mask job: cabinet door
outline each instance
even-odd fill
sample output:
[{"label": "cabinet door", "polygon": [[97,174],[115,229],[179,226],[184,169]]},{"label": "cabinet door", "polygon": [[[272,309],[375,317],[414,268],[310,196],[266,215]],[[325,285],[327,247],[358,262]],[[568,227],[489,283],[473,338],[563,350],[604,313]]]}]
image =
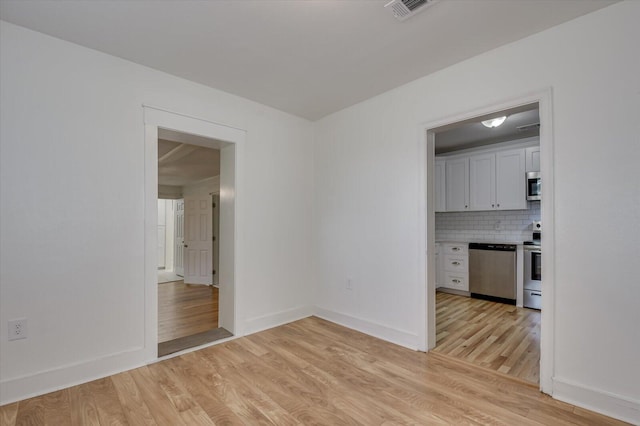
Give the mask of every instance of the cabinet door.
[{"label": "cabinet door", "polygon": [[443,278],[444,278],[442,264],[442,257],[443,257],[440,253],[440,244],[436,243],[435,246],[435,272],[436,288],[441,287]]},{"label": "cabinet door", "polygon": [[442,159],[436,159],[435,162],[434,176],[435,194],[434,200],[435,204],[434,209],[435,212],[446,212],[446,175],[445,170],[446,160]]},{"label": "cabinet door", "polygon": [[460,274],[445,272],[444,282],[443,283],[443,287],[459,290],[465,291],[469,291],[468,277],[464,274]]},{"label": "cabinet door", "polygon": [[527,208],[525,181],[525,149],[515,149],[496,153],[496,208],[502,210],[522,210]]},{"label": "cabinet door", "polygon": [[525,152],[526,160],[526,172],[540,172],[540,146],[535,146],[537,147],[532,147],[526,148]]},{"label": "cabinet door", "polygon": [[470,163],[469,167],[470,173],[470,187],[469,210],[490,210],[495,209],[496,171],[495,166],[496,154],[487,154],[477,155],[470,157]]},{"label": "cabinet door", "polygon": [[446,179],[445,183],[446,189],[446,205],[447,211],[467,211],[469,202],[469,157],[447,160],[445,168],[446,170]]}]

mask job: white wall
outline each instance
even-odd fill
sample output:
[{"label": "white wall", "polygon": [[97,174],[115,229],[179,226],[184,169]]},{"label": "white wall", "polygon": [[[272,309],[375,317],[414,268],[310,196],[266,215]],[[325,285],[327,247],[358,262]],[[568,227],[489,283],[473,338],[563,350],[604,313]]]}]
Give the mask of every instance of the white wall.
[{"label": "white wall", "polygon": [[[420,327],[419,302],[421,283],[419,229],[424,218],[419,216],[420,184],[419,124],[474,110],[551,86],[553,90],[553,134],[555,150],[556,303],[554,395],[640,423],[640,317],[637,243],[640,239],[640,186],[637,179],[640,160],[640,56],[638,48],[640,37],[640,2],[630,1],[614,5],[520,41],[483,54],[324,118],[316,123],[314,159],[315,177],[314,246],[318,313],[322,315],[415,348]],[[345,289],[346,278],[352,278],[354,290]]]},{"label": "white wall", "polygon": [[[246,130],[243,186],[235,189],[242,198],[243,263],[238,266],[244,281],[236,284],[243,290],[241,328],[249,331],[308,315],[312,303],[310,285],[312,210],[312,124],[304,120],[253,102],[3,22],[0,39],[1,162],[0,275],[0,392],[2,403],[139,365],[149,360],[143,358],[144,334],[144,148],[143,103]],[[7,320],[28,317],[30,334],[27,340],[7,342]],[[58,191],[61,184],[66,188],[63,198]]]}]

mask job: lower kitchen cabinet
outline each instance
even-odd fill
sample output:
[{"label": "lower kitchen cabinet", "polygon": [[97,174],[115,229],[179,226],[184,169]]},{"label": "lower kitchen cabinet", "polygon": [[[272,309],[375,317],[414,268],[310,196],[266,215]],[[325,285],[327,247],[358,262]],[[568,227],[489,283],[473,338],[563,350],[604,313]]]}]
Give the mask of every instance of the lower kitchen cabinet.
[{"label": "lower kitchen cabinet", "polygon": [[442,243],[439,256],[440,265],[440,272],[441,282],[436,281],[439,287],[447,288],[464,291],[469,291],[468,276],[468,245],[465,243]]},{"label": "lower kitchen cabinet", "polygon": [[465,291],[469,291],[468,278],[468,274],[462,274],[447,272],[445,272],[445,278],[442,287],[458,290]]},{"label": "lower kitchen cabinet", "polygon": [[435,278],[436,288],[441,287],[442,285],[442,281],[444,277],[443,274],[442,264],[441,259],[442,261],[442,255],[440,254],[440,250],[441,248],[439,243],[435,243],[435,263],[436,267],[435,274]]}]

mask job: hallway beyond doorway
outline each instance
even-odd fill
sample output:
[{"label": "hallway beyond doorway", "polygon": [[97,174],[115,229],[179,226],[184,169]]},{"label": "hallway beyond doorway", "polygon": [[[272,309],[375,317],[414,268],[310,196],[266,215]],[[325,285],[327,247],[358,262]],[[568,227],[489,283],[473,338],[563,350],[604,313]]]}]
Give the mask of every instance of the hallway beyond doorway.
[{"label": "hallway beyond doorway", "polygon": [[207,331],[218,327],[219,290],[211,286],[186,284],[182,281],[175,281],[158,285],[158,339],[159,343]]},{"label": "hallway beyond doorway", "polygon": [[174,271],[170,270],[158,270],[158,284],[160,284],[183,280],[183,277],[176,275]]}]

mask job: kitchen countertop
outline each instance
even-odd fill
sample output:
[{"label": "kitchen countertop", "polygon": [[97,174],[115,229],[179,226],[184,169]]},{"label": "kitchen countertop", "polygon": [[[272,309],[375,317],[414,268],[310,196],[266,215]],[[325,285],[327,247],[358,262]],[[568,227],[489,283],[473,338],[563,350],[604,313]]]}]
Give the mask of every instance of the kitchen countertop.
[{"label": "kitchen countertop", "polygon": [[523,241],[513,242],[515,241],[506,241],[486,240],[482,240],[474,239],[469,241],[453,240],[437,240],[434,242],[443,244],[445,243],[458,244],[481,243],[484,244],[506,244],[519,245],[523,245]]}]

